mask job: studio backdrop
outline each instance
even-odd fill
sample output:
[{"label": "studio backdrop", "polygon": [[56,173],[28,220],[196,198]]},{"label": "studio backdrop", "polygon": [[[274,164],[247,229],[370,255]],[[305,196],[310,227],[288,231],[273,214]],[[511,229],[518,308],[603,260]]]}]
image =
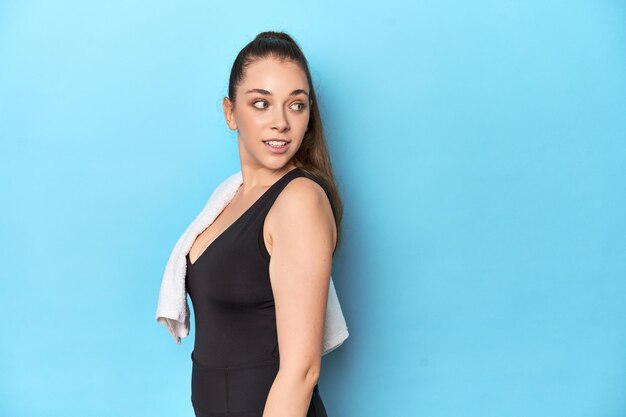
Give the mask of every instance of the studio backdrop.
[{"label": "studio backdrop", "polygon": [[193,332],[178,345],[154,317],[161,277],[173,246],[219,183],[240,169],[236,133],[227,128],[221,106],[235,54],[258,33],[265,30],[287,31],[299,43],[308,59],[317,92],[336,178],[344,203],[343,242],[335,254],[332,275],[351,336],[323,359],[319,388],[330,417],[616,417],[626,415],[626,8],[624,1],[392,1],[377,2],[55,1],[5,0],[0,3],[0,271],[0,415],[9,417],[158,416],[194,416],[189,396]]}]

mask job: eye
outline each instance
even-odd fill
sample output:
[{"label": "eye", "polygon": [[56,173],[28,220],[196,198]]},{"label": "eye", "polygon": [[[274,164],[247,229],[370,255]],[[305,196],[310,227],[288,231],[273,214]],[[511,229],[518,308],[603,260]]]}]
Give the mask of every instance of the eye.
[{"label": "eye", "polygon": [[294,106],[300,106],[302,107],[295,109],[298,111],[303,111],[306,107],[307,106],[303,103],[297,102],[299,103],[294,103]]},{"label": "eye", "polygon": [[257,104],[261,103],[266,105],[268,103],[264,100],[258,100],[253,103],[253,106],[259,109],[263,109],[267,107],[264,106],[258,106]]}]

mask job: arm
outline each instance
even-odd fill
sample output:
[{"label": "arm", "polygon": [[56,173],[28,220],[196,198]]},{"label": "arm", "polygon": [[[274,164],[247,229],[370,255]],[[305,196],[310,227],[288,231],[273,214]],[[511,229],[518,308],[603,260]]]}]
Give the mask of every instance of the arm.
[{"label": "arm", "polygon": [[322,344],[332,262],[332,254],[336,241],[336,228],[331,206],[323,189],[316,182],[304,177],[293,180],[285,187],[275,202],[274,215],[268,223],[268,232],[272,246],[269,270],[275,302],[277,329],[280,357],[280,367],[269,393],[262,417],[306,417],[313,390],[320,374]]}]

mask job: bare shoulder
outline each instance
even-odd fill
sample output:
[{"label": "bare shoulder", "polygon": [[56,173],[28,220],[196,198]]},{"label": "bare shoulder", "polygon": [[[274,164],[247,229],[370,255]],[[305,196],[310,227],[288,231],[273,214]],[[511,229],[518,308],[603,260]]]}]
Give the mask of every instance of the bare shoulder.
[{"label": "bare shoulder", "polygon": [[295,223],[306,228],[326,230],[331,236],[334,243],[336,239],[336,227],[331,205],[325,190],[315,181],[307,177],[298,177],[291,180],[279,194],[268,214],[265,221],[264,238],[267,247],[270,254],[273,239],[278,235],[286,236],[304,230],[300,227],[294,228]]},{"label": "bare shoulder", "polygon": [[325,199],[327,202],[327,197],[323,188],[315,181],[307,177],[298,177],[293,179],[287,184],[279,195],[276,202],[281,206],[304,205],[314,203],[321,204]]},{"label": "bare shoulder", "polygon": [[274,213],[282,216],[299,218],[302,221],[309,221],[318,222],[319,220],[332,215],[332,209],[327,195],[323,188],[315,181],[307,177],[298,177],[291,180],[284,188],[277,198],[272,209]]}]

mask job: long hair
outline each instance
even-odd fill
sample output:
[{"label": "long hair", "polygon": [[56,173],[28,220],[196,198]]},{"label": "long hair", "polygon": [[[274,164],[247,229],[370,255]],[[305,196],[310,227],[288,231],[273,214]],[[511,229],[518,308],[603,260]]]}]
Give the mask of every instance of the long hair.
[{"label": "long hair", "polygon": [[308,98],[312,99],[308,127],[299,149],[293,158],[293,162],[303,170],[319,179],[322,183],[329,198],[335,219],[337,230],[337,239],[335,252],[339,246],[341,238],[341,225],[343,213],[343,204],[335,180],[327,147],[325,133],[307,60],[299,46],[290,35],[284,32],[266,31],[259,34],[239,52],[233,64],[230,75],[228,91],[228,97],[233,104],[236,99],[236,89],[245,76],[245,71],[248,66],[260,59],[272,57],[282,61],[288,61],[297,64],[306,75],[310,89]]}]

